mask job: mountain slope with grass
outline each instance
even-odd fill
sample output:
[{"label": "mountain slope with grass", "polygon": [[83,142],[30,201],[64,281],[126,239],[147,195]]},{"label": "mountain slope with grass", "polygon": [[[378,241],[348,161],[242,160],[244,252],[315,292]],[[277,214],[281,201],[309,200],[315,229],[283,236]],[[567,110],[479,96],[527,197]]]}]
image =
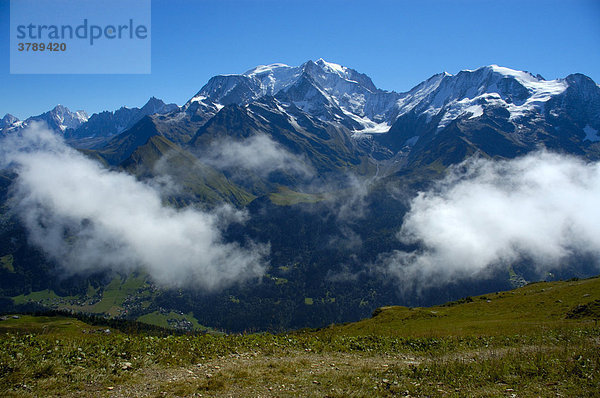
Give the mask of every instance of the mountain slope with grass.
[{"label": "mountain slope with grass", "polygon": [[600,329],[597,324],[600,295],[600,277],[583,280],[531,284],[519,289],[485,296],[469,297],[440,306],[421,308],[387,307],[376,311],[371,318],[355,323],[280,334],[221,335],[212,333],[197,335],[169,335],[167,329],[123,322],[103,326],[101,318],[53,316],[9,315],[0,319],[0,393],[4,396],[143,396],[297,396],[362,397],[383,396],[508,396],[512,397],[599,396],[597,386],[600,381]]},{"label": "mountain slope with grass", "polygon": [[568,281],[531,283],[519,289],[473,297],[467,297],[460,300],[433,307],[416,308],[400,307],[383,307],[375,310],[372,318],[342,326],[331,327],[332,334],[357,335],[373,334],[400,336],[404,335],[419,336],[503,335],[509,333],[531,333],[542,327],[551,328],[560,328],[574,322],[592,322],[595,326],[600,317],[598,306],[600,295],[600,277],[582,280],[575,279]]},{"label": "mountain slope with grass", "polygon": [[149,138],[147,143],[137,148],[121,165],[123,169],[143,180],[158,179],[162,178],[176,186],[169,195],[169,200],[179,206],[196,203],[212,206],[228,203],[243,207],[253,200],[254,196],[229,181],[223,173],[203,163],[190,153],[163,136],[156,135]]}]

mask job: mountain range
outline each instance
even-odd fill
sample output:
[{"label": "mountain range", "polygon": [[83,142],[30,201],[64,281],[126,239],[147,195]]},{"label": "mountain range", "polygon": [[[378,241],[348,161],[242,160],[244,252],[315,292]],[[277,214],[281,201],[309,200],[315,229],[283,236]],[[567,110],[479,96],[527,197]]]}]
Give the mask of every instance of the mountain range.
[{"label": "mountain range", "polygon": [[52,130],[70,140],[80,140],[109,137],[116,135],[131,127],[146,115],[168,113],[179,108],[176,104],[166,104],[153,96],[142,108],[132,108],[122,107],[114,112],[104,111],[90,116],[84,111],[71,111],[62,105],[58,105],[51,110],[42,114],[30,117],[23,121],[7,113],[0,122],[0,130],[4,133],[24,128],[32,122],[43,122]]},{"label": "mountain range", "polygon": [[[12,271],[4,267],[0,289],[7,298],[47,289],[83,300],[104,300],[103,292],[138,281],[114,307],[111,314],[136,318],[152,313],[168,317],[169,312],[194,313],[194,322],[227,330],[284,329],[360,319],[378,306],[393,304],[434,304],[471,294],[484,293],[540,277],[527,261],[513,264],[511,270],[495,271],[483,279],[460,281],[410,297],[385,276],[365,269],[364,263],[375,269],[379,254],[415,246],[398,242],[396,234],[409,207],[408,199],[436,184],[453,167],[475,155],[485,159],[512,159],[541,150],[572,155],[588,161],[600,160],[600,86],[583,74],[572,74],[562,79],[545,80],[542,76],[495,65],[432,76],[405,93],[378,89],[366,74],[322,59],[295,66],[280,64],[262,65],[241,74],[215,76],[182,106],[167,104],[153,97],[142,108],[125,108],[88,115],[82,111],[72,112],[60,105],[49,112],[20,121],[8,113],[0,122],[2,135],[10,135],[35,121],[42,121],[70,145],[107,166],[130,173],[145,182],[167,177],[181,188],[166,195],[165,201],[175,207],[198,206],[212,209],[226,203],[249,213],[247,226],[231,226],[224,235],[232,241],[252,240],[271,244],[270,267],[258,286],[241,284],[210,292],[158,288],[148,276],[99,273],[65,280],[51,275],[56,265],[43,259],[43,255],[31,248],[18,221],[4,224],[3,237],[20,237],[2,245],[0,255],[10,256]],[[582,276],[590,269],[574,265],[554,272],[553,277]],[[6,201],[12,175],[4,172],[3,195]],[[70,306],[93,312],[106,312],[90,304],[77,306],[70,301]],[[140,299],[142,291],[152,299]]]},{"label": "mountain range", "polygon": [[[462,151],[470,153],[478,151],[494,156],[513,157],[542,146],[593,157],[600,139],[599,88],[590,78],[580,74],[572,74],[563,79],[547,81],[541,76],[492,65],[473,70],[464,70],[455,75],[444,72],[433,76],[407,92],[399,93],[377,89],[369,77],[352,69],[319,59],[295,67],[279,64],[259,66],[239,75],[222,75],[214,77],[182,107],[152,98],[141,108],[121,108],[113,112],[105,111],[88,117],[84,111],[72,112],[60,105],[50,111],[21,122],[8,113],[2,120],[0,126],[4,132],[32,121],[44,121],[53,130],[64,135],[76,147],[93,138],[104,138],[94,145],[96,150],[112,146],[129,134],[161,135],[178,144],[196,145],[206,130],[221,128],[223,124],[238,120],[248,125],[262,124],[258,130],[283,126],[295,134],[317,133],[326,136],[325,130],[336,130],[345,138],[352,138],[344,146],[355,146],[363,151],[348,148],[357,154],[367,153],[379,161],[401,158],[404,166],[423,161],[420,149],[433,146],[442,139],[453,139]],[[135,148],[127,148],[114,162],[122,161]],[[455,159],[446,159],[446,163],[460,161],[460,157]]]}]

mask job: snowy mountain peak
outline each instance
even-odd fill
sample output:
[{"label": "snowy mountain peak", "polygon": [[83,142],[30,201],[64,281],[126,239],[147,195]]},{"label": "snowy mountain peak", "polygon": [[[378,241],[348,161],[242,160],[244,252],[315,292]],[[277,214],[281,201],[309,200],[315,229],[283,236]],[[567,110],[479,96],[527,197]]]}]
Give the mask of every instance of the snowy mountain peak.
[{"label": "snowy mountain peak", "polygon": [[546,80],[540,75],[535,76],[529,72],[516,70],[492,64],[492,65],[482,67],[475,70],[463,70],[456,75],[457,78],[464,77],[469,74],[477,79],[483,79],[483,83],[492,88],[501,79],[513,79],[528,90],[533,95],[539,94],[545,92],[552,95],[559,94],[565,90],[567,85],[564,79],[550,80]]},{"label": "snowy mountain peak", "polygon": [[354,96],[360,94],[378,91],[369,77],[354,70],[334,63],[325,61],[321,58],[316,62],[308,61],[299,66],[291,66],[281,63],[275,63],[267,65],[261,65],[251,69],[240,75],[221,75],[213,77],[189,102],[198,101],[203,98],[224,105],[235,103],[239,105],[248,103],[266,95],[275,96],[279,93],[288,89],[301,80],[303,75],[308,75],[319,88],[335,96],[340,95]]},{"label": "snowy mountain peak", "polygon": [[254,77],[258,75],[268,74],[280,69],[287,69],[294,68],[282,63],[273,63],[275,64],[264,65],[260,65],[245,72],[243,75],[250,77]]},{"label": "snowy mountain peak", "polygon": [[58,116],[65,117],[70,118],[68,117],[73,117],[80,120],[84,121],[88,119],[88,116],[86,112],[82,110],[78,110],[74,112],[71,111],[66,107],[60,104],[58,104],[49,112],[52,114]]},{"label": "snowy mountain peak", "polygon": [[310,114],[326,121],[333,121],[349,126],[353,130],[373,130],[373,126],[377,125],[377,131],[385,130],[399,94],[387,92],[377,89],[369,77],[354,70],[321,58],[314,62],[310,60],[298,66],[290,66],[283,63],[276,63],[258,66],[238,75],[220,75],[214,77],[184,106],[184,110],[190,109],[192,105],[205,108],[214,103],[221,107],[232,104],[245,105],[266,96],[272,96],[287,104],[292,104]]},{"label": "snowy mountain peak", "polygon": [[[72,113],[68,108],[62,105],[58,104],[51,110],[42,114],[27,118],[24,122],[14,121],[12,127],[22,128],[26,126],[31,122],[43,122],[51,129],[58,132],[63,133],[70,128],[77,128],[88,121],[88,116],[86,112],[81,110]],[[11,126],[3,126],[6,127],[11,127]]]},{"label": "snowy mountain peak", "polygon": [[320,57],[316,62],[308,61],[303,65],[306,71],[314,78],[318,81],[324,81],[326,86],[334,83],[338,83],[341,81],[345,86],[348,83],[360,85],[363,88],[369,91],[374,92],[379,91],[368,76],[350,68],[334,63],[326,61]]},{"label": "snowy mountain peak", "polygon": [[323,58],[319,58],[315,63],[321,67],[324,70],[331,73],[335,73],[339,75],[340,77],[344,78],[348,78],[349,76],[349,69],[338,64],[325,61]]},{"label": "snowy mountain peak", "polygon": [[280,63],[277,63],[269,65],[262,65],[248,71],[243,75],[252,79],[257,86],[257,91],[261,96],[268,95],[273,96],[283,89],[288,87],[298,80],[299,77],[302,72],[301,67],[293,67]]},{"label": "snowy mountain peak", "polygon": [[473,70],[463,70],[455,75],[445,73],[436,75],[411,90],[398,101],[400,117],[413,110],[426,116],[428,120],[436,116],[442,116],[437,129],[445,127],[451,121],[462,116],[476,117],[481,116],[487,107],[502,107],[508,111],[511,120],[542,111],[546,102],[552,98],[563,93],[569,85],[564,79],[550,80],[545,80],[539,75],[535,76],[529,73],[495,65],[489,65]]},{"label": "snowy mountain peak", "polygon": [[527,82],[536,81],[534,82],[546,81],[541,75],[534,75],[526,71],[521,71],[493,64],[486,67],[493,72],[500,74],[507,77],[511,77],[521,81]]},{"label": "snowy mountain peak", "polygon": [[7,113],[1,120],[0,118],[0,129],[4,129],[3,128],[12,126],[15,123],[19,121],[19,119],[12,115]]},{"label": "snowy mountain peak", "polygon": [[82,124],[88,121],[89,117],[85,111],[80,110],[72,112],[66,107],[58,103],[52,110],[31,119],[36,120],[45,121],[50,128],[58,130],[62,132],[70,128],[74,129],[78,127]]}]

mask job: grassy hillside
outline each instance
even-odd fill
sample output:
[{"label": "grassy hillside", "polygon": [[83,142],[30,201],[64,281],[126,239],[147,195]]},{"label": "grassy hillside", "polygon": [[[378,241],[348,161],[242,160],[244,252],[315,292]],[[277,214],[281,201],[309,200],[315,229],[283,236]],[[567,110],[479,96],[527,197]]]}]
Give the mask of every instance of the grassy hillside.
[{"label": "grassy hillside", "polygon": [[279,335],[263,334],[241,335],[152,336],[141,333],[127,334],[64,317],[8,317],[0,322],[0,395],[7,396],[269,396],[369,397],[374,396],[500,396],[513,397],[600,396],[600,329],[595,321],[600,315],[600,278],[583,280],[532,284],[513,291],[465,299],[442,306],[422,308],[387,307],[375,312],[374,317],[356,323]]},{"label": "grassy hillside", "polygon": [[272,193],[269,195],[269,199],[275,204],[281,206],[288,206],[300,203],[315,203],[326,199],[326,196],[323,194],[311,194],[299,192],[294,191],[288,188],[282,186],[278,188],[278,192]]},{"label": "grassy hillside", "polygon": [[[594,309],[600,301],[600,277],[582,280],[573,280],[565,282],[545,282],[533,283],[516,290],[468,298],[438,306],[425,308],[385,307],[376,310],[373,318],[342,326],[330,327],[330,332],[335,334],[356,335],[374,334],[396,336],[424,336],[503,335],[513,333],[534,333],[541,328],[562,328],[585,319],[600,319],[600,311]],[[578,315],[574,310],[579,306],[593,310]]]},{"label": "grassy hillside", "polygon": [[190,153],[164,137],[158,135],[150,137],[146,143],[138,147],[121,165],[128,172],[137,176],[147,178],[167,175],[181,186],[181,191],[176,195],[180,201],[196,201],[213,205],[223,202],[243,206],[252,201],[255,197],[232,183],[220,172],[202,163]]}]

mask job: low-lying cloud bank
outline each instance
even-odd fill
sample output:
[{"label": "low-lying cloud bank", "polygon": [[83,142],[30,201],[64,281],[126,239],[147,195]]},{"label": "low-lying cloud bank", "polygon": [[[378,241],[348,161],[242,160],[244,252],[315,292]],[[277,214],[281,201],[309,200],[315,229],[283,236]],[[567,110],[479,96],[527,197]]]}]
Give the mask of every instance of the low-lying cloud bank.
[{"label": "low-lying cloud bank", "polygon": [[544,152],[539,152],[513,160],[495,161],[478,158],[469,160],[457,167],[433,190],[421,193],[413,201],[397,237],[403,242],[419,244],[420,250],[412,252],[398,251],[381,256],[380,260],[386,271],[398,277],[407,286],[425,288],[479,275],[496,266],[505,267],[516,262],[526,260],[534,264],[538,272],[553,270],[574,255],[586,254],[600,259],[600,163],[587,163],[577,158]]},{"label": "low-lying cloud bank", "polygon": [[265,134],[257,134],[243,140],[238,141],[226,140],[213,142],[200,156],[203,162],[219,169],[238,170],[250,171],[263,178],[274,172],[283,172],[306,178],[312,177],[315,172],[310,165],[309,161],[298,155],[293,154]]},{"label": "low-lying cloud bank", "polygon": [[160,191],[148,184],[140,182],[126,173],[110,171],[68,146],[57,136],[40,125],[34,125],[21,133],[4,138],[0,144],[0,164],[13,166],[18,174],[11,197],[14,209],[22,219],[32,242],[71,273],[81,273],[109,269],[126,272],[141,267],[157,282],[166,285],[214,289],[263,275],[265,268],[265,259],[269,250],[265,245],[251,244],[244,247],[236,243],[227,243],[222,239],[221,228],[232,222],[244,222],[245,214],[225,206],[211,213],[191,208],[177,210],[162,204]]}]

